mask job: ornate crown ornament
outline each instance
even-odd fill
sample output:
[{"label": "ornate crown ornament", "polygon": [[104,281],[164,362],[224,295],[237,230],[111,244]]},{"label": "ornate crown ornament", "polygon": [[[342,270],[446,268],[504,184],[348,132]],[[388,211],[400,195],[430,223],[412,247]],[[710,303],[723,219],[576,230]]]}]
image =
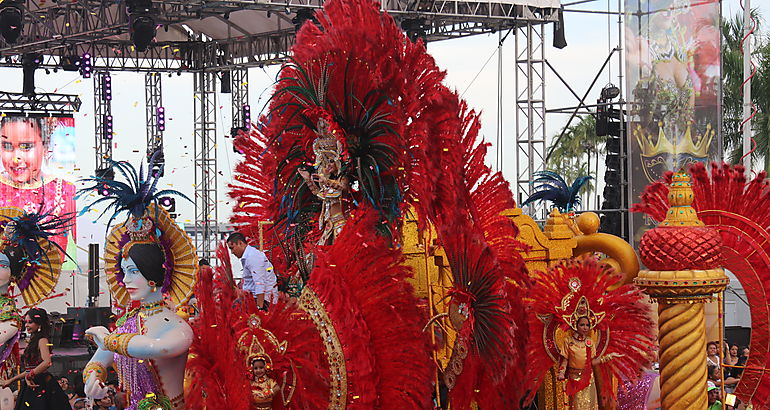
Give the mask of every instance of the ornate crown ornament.
[{"label": "ornate crown ornament", "polygon": [[337,135],[337,130],[332,127],[329,121],[323,117],[319,117],[316,124],[316,131],[317,137],[313,143],[313,149],[316,159],[316,166],[320,165],[323,160],[330,161],[339,161],[343,155],[343,146]]},{"label": "ornate crown ornament", "polygon": [[[590,307],[587,297],[583,295],[578,300],[572,313],[562,315],[562,319],[574,330],[577,331],[577,325],[580,318],[584,317],[588,318],[591,330],[598,325],[604,318],[606,314],[605,312],[594,312]],[[568,283],[570,291],[561,301],[561,305],[558,309],[564,312],[569,312],[569,306],[583,285],[578,278],[571,278]]]},{"label": "ornate crown ornament", "polygon": [[265,351],[264,347],[260,341],[260,337],[263,337],[265,342],[269,342],[281,355],[285,354],[287,347],[287,341],[279,341],[277,337],[270,331],[261,327],[261,318],[256,314],[252,314],[248,320],[248,327],[241,335],[238,340],[241,353],[245,356],[247,365],[250,366],[254,360],[261,359],[265,361],[266,369],[272,370],[272,359],[269,354]]},{"label": "ornate crown ornament", "polygon": [[715,134],[715,130],[708,124],[703,135],[696,135],[694,139],[692,136],[692,123],[688,123],[684,136],[674,145],[665,134],[663,123],[658,123],[659,130],[657,136],[647,133],[645,129],[638,123],[633,130],[633,134],[639,145],[642,157],[652,157],[656,155],[664,153],[673,154],[688,154],[698,158],[703,158],[708,157],[709,148]]}]

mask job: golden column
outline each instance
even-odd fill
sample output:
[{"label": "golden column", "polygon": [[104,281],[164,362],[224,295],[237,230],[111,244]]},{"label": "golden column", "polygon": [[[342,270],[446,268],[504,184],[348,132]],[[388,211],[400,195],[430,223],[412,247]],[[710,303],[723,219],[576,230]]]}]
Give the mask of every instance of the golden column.
[{"label": "golden column", "polygon": [[716,230],[705,227],[692,207],[693,194],[689,175],[680,171],[674,175],[668,197],[670,206],[665,220],[643,235],[640,245],[640,256],[647,269],[640,272],[635,282],[659,303],[659,325],[661,403],[664,410],[707,409],[707,377],[704,303],[711,301],[713,294],[723,291],[729,281],[721,267],[721,238]]}]

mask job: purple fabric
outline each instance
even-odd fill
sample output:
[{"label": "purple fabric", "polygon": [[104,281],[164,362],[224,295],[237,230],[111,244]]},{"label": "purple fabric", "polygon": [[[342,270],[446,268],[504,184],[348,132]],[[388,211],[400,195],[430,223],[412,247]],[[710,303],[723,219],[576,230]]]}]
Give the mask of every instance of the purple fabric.
[{"label": "purple fabric", "polygon": [[13,337],[0,347],[3,350],[0,353],[0,364],[4,364],[9,357],[13,349],[14,345],[18,342],[20,335],[20,331],[17,331]]},{"label": "purple fabric", "polygon": [[[116,353],[114,356],[114,364],[120,376],[120,387],[131,392],[128,398],[129,406],[126,410],[137,410],[139,401],[145,398],[148,393],[153,393],[161,396],[163,392],[155,375],[149,360],[142,360],[121,355]],[[123,325],[116,329],[116,333],[138,333],[137,315],[127,319]]]},{"label": "purple fabric", "polygon": [[646,371],[636,382],[624,381],[622,386],[618,387],[617,410],[647,410],[647,402],[655,380],[658,376],[658,372]]}]

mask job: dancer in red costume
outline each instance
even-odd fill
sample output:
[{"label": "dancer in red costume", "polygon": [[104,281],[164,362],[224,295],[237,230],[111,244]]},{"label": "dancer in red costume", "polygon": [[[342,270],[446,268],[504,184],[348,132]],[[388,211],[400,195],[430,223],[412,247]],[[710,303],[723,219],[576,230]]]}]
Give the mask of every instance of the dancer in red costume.
[{"label": "dancer in red costume", "polygon": [[[768,297],[770,290],[770,211],[769,182],[765,171],[758,172],[752,180],[747,179],[744,167],[740,165],[712,164],[709,171],[705,165],[697,161],[689,170],[692,176],[694,202],[692,206],[706,226],[718,230],[722,240],[723,267],[733,273],[740,281],[746,293],[750,309],[752,323],[751,354],[735,393],[742,402],[750,402],[757,408],[770,407],[770,374],[761,370],[770,366],[770,343]],[[673,173],[669,171],[661,180],[649,185],[641,196],[641,201],[633,206],[632,211],[645,213],[655,220],[660,221],[664,219],[669,208],[667,196]],[[691,243],[681,249],[693,249],[692,253],[685,256],[690,260],[696,260],[700,255],[697,248],[701,238],[694,237]],[[666,251],[674,250],[670,247]]]},{"label": "dancer in red costume", "polygon": [[539,384],[546,372],[556,364],[559,380],[566,380],[566,392],[570,409],[576,410],[608,408],[615,394],[612,379],[635,380],[649,364],[655,340],[654,324],[650,318],[650,307],[641,290],[632,285],[625,285],[613,290],[607,290],[623,278],[616,271],[592,258],[569,260],[546,271],[534,273],[534,283],[527,297],[530,317],[530,348],[528,365],[530,377]]},{"label": "dancer in red costume", "polygon": [[[440,369],[443,380],[452,386],[450,398],[453,408],[468,408],[473,400],[485,409],[510,408],[523,391],[507,388],[523,378],[523,369],[513,364],[523,356],[525,337],[527,324],[521,304],[521,286],[527,282],[515,226],[499,213],[515,205],[506,181],[483,164],[487,145],[478,141],[479,117],[454,93],[441,84],[444,77],[421,43],[410,42],[390,17],[381,13],[377,4],[367,0],[331,0],[315,16],[319,26],[307,24],[299,31],[290,62],[283,66],[269,108],[251,134],[239,136],[235,146],[246,156],[238,168],[231,194],[237,201],[233,221],[247,237],[258,237],[260,219],[276,222],[266,230],[267,246],[283,245],[287,252],[272,257],[277,271],[284,273],[279,286],[294,299],[261,315],[260,326],[286,343],[286,355],[270,352],[273,380],[297,380],[290,406],[313,408],[319,397],[325,402],[317,407],[420,408],[428,407],[436,370],[423,328],[428,319],[404,280],[409,275],[398,242],[402,214],[413,207],[423,228],[432,223],[452,268],[453,287],[450,291],[452,322],[460,335],[451,369]],[[203,330],[227,325],[231,343],[254,311],[239,301],[234,312],[223,312],[202,302],[201,327],[192,349],[200,348],[190,363],[197,384],[190,392],[206,391],[203,403],[217,403],[230,390],[207,378],[220,367],[212,347],[226,344]],[[245,356],[237,376],[223,374],[221,380],[246,383]],[[216,287],[210,292],[196,290],[197,295],[230,292]],[[287,351],[314,339],[319,344]],[[297,335],[315,333],[315,338]]]}]

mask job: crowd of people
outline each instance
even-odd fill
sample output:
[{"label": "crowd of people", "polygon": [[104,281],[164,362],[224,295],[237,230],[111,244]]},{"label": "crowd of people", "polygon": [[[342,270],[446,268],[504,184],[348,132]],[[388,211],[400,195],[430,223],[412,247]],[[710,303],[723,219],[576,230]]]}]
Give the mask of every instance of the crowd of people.
[{"label": "crowd of people", "polygon": [[729,409],[741,410],[745,408],[741,401],[735,400],[734,404],[730,404],[733,400],[728,400],[728,396],[734,393],[742,375],[747,360],[750,352],[749,347],[740,347],[736,344],[724,342],[722,355],[719,354],[719,342],[715,341],[707,342],[706,349],[706,357],[708,372],[707,389],[709,410],[722,408],[723,403],[727,403],[726,408]]}]

